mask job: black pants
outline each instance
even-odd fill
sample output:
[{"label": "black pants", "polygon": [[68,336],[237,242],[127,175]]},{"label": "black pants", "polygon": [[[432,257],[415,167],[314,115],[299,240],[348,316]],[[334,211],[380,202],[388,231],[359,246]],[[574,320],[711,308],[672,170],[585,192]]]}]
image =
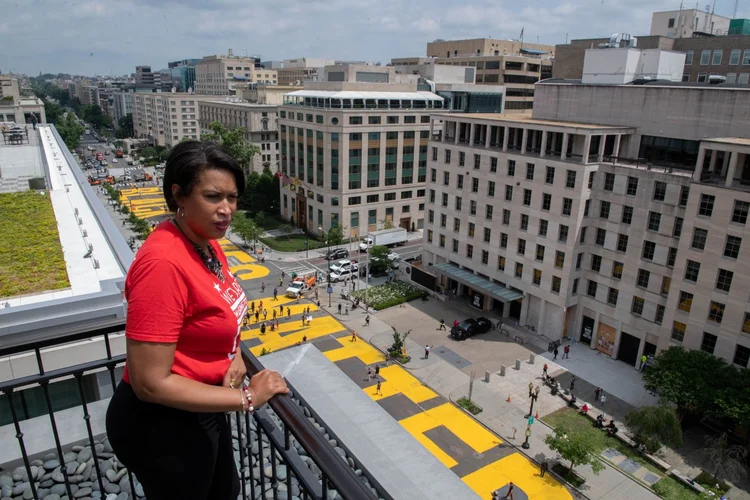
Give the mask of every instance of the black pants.
[{"label": "black pants", "polygon": [[131,386],[124,382],[120,382],[109,404],[106,420],[107,435],[117,457],[140,481],[148,500],[181,500],[185,499],[208,500],[236,500],[240,492],[238,473],[234,461],[230,427],[225,413],[194,413],[140,401]]}]

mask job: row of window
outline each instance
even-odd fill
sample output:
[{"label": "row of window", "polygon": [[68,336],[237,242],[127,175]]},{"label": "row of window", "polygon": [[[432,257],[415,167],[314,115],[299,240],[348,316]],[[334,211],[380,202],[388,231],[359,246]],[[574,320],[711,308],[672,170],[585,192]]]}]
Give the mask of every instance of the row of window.
[{"label": "row of window", "polygon": [[[723,60],[723,49],[717,49],[713,50],[707,49],[701,51],[699,65],[721,65]],[[730,52],[728,64],[731,65],[750,65],[750,49],[732,49]],[[693,65],[694,51],[689,49],[686,53],[685,65]]]},{"label": "row of window", "polygon": [[[733,358],[733,363],[743,367],[747,367],[750,360],[750,348],[737,344],[735,348],[735,352]],[[700,349],[713,354],[718,340],[717,336],[704,331]],[[678,342],[683,342],[687,328],[686,324],[675,320],[673,323],[671,338]],[[742,332],[750,332],[750,313],[745,313],[745,317]]]},{"label": "row of window", "polygon": [[[388,131],[386,132],[370,132],[366,133],[368,141],[380,141],[384,134],[386,140],[398,140],[400,134],[406,139],[416,139],[416,131]],[[356,142],[362,141],[363,133],[348,133],[349,140]],[[429,131],[419,131],[419,139],[429,139]],[[324,140],[324,132],[320,131],[315,131],[315,138],[318,140]],[[331,133],[331,142],[338,142],[340,137],[339,133]],[[299,127],[296,129],[298,137],[305,137],[305,129]],[[289,126],[290,138],[290,142],[293,141],[295,127]],[[313,138],[313,129],[307,129],[306,138]],[[286,125],[280,125],[280,130],[283,134],[288,130]],[[428,152],[425,144],[422,153]]]},{"label": "row of window", "polygon": [[[348,204],[349,206],[362,204],[362,196],[352,196],[348,198]],[[388,192],[383,194],[383,201],[395,201],[397,198],[397,192]],[[366,203],[378,203],[380,200],[380,194],[366,195]],[[412,199],[413,191],[409,190],[407,191],[402,191],[399,196],[401,200],[408,199]],[[416,190],[416,197],[421,199],[426,194],[424,189]],[[420,210],[423,209],[423,203],[421,206]]]},{"label": "row of window", "polygon": [[[323,124],[325,119],[324,115],[307,113],[296,112],[296,121],[314,122],[319,124]],[[364,125],[364,116],[349,116],[348,121],[349,125]],[[367,125],[378,125],[382,124],[382,116],[367,116]],[[386,116],[386,124],[402,124],[400,115]],[[278,115],[282,118],[287,118],[290,120],[295,120],[295,113],[290,111],[280,110]],[[403,124],[417,124],[417,115],[407,115],[403,117]],[[419,117],[419,124],[430,124],[430,115],[423,115]]]}]

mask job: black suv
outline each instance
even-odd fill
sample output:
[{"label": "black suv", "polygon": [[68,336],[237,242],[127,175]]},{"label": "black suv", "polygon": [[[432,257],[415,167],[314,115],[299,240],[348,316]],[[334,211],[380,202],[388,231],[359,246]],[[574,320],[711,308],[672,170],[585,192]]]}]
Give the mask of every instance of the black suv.
[{"label": "black suv", "polygon": [[325,260],[336,260],[345,258],[349,256],[348,250],[344,248],[334,249],[328,250],[325,256]]},{"label": "black suv", "polygon": [[480,317],[475,319],[470,318],[463,321],[451,329],[451,337],[457,340],[463,340],[473,335],[489,331],[492,327],[492,322],[486,318]]}]

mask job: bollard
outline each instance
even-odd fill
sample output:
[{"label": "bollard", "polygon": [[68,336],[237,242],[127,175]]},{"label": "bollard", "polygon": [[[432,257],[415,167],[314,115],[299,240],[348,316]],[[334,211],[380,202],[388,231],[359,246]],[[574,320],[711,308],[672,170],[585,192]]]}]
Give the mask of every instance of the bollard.
[{"label": "bollard", "polygon": [[490,372],[486,370],[484,380],[485,382],[489,382],[490,378]]},{"label": "bollard", "polygon": [[515,369],[518,370],[522,369],[521,368],[521,361],[520,359],[516,359],[515,365]]},{"label": "bollard", "polygon": [[535,354],[531,353],[529,357],[529,364],[532,364],[532,366],[535,362]]},{"label": "bollard", "polygon": [[501,365],[499,375],[501,376],[505,376],[506,367],[505,365]]}]

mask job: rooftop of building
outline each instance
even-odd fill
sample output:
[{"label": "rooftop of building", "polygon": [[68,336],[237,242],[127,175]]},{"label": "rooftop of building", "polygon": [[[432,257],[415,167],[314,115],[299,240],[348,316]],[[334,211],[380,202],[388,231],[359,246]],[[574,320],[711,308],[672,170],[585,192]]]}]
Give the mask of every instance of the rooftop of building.
[{"label": "rooftop of building", "polygon": [[679,87],[703,89],[732,90],[741,90],[745,91],[750,90],[750,84],[728,83],[719,83],[677,82],[666,80],[636,80],[630,83],[622,84],[584,84],[581,79],[550,78],[537,82],[537,85],[578,85],[583,86],[587,85],[596,86],[640,87]]},{"label": "rooftop of building", "polygon": [[485,120],[510,123],[520,126],[524,125],[537,126],[576,128],[578,129],[593,130],[623,131],[632,130],[632,127],[627,127],[607,125],[572,122],[566,122],[547,120],[535,119],[529,114],[480,113],[462,114],[458,115],[454,113],[437,113],[434,116],[449,120]]},{"label": "rooftop of building", "polygon": [[276,105],[251,103],[241,99],[228,97],[223,99],[219,98],[209,99],[205,99],[201,104],[209,105],[214,104],[219,104],[258,110],[275,110],[278,106]]},{"label": "rooftop of building", "polygon": [[720,143],[729,145],[750,147],[750,138],[729,137],[725,138],[709,138],[704,140],[704,142]]}]

